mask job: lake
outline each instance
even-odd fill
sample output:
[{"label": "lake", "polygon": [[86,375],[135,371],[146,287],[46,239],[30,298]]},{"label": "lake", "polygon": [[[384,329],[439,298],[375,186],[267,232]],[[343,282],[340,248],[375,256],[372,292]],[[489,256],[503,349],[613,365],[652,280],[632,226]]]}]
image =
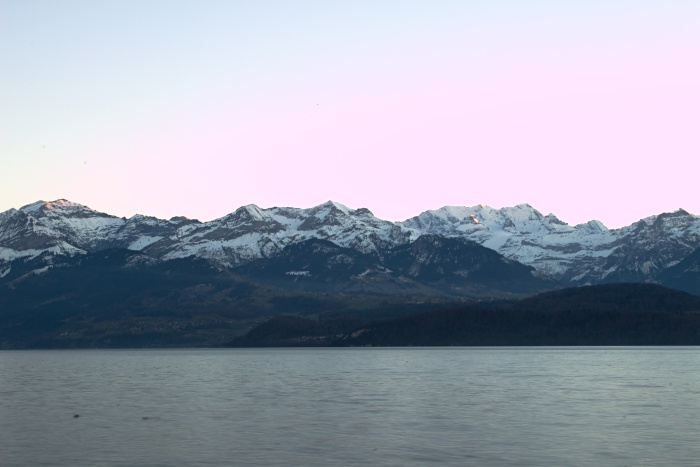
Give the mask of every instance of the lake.
[{"label": "lake", "polygon": [[700,460],[700,347],[681,347],[511,348],[403,348],[223,349],[35,351],[0,351],[0,465],[128,466],[313,465],[598,466],[698,466]]}]

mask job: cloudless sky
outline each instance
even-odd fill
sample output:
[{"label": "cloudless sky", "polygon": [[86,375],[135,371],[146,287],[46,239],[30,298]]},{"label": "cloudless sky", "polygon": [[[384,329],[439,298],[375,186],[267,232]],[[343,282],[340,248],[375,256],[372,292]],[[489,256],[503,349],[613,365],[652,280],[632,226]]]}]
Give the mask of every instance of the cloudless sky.
[{"label": "cloudless sky", "polygon": [[617,228],[647,216],[681,208],[700,214],[700,2],[693,0],[562,0],[356,1],[0,0],[0,212],[39,200],[68,199],[120,217],[137,213],[166,218],[177,215],[208,220],[227,214],[242,205],[310,207],[331,199],[353,208],[366,207],[382,219],[401,220],[441,206],[487,204],[497,208],[526,202],[571,224],[597,219]]}]

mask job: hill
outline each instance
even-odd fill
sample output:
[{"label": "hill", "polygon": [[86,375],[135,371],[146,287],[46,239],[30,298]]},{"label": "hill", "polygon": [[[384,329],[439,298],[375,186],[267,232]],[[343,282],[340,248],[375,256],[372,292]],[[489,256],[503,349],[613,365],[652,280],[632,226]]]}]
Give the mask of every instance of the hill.
[{"label": "hill", "polygon": [[285,334],[285,340],[277,340],[279,345],[289,342],[301,343],[306,339],[335,346],[496,346],[571,345],[700,345],[700,297],[653,284],[614,284],[567,289],[545,293],[518,301],[475,304],[376,321],[335,336],[323,335],[321,329],[309,323],[296,323],[297,334],[283,332],[284,322],[278,321],[256,330],[237,342],[241,345],[257,345],[263,338],[266,345],[272,345],[272,336]]}]

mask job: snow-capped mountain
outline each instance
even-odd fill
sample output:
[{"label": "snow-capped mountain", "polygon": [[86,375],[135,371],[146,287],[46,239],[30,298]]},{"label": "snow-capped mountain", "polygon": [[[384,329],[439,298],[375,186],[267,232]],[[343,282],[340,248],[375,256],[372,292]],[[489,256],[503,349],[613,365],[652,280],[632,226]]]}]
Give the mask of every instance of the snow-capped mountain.
[{"label": "snow-capped mountain", "polygon": [[98,212],[81,205],[64,200],[59,200],[52,202],[40,201],[23,207],[19,210],[11,209],[0,214],[0,261],[11,261],[18,258],[31,258],[46,252],[69,255],[98,250],[108,246],[117,231],[125,221],[119,218]]},{"label": "snow-capped mountain", "polygon": [[17,210],[13,209],[0,214],[0,265],[18,258],[33,258],[45,252],[70,255],[96,251],[107,248],[124,248],[143,252],[153,257],[166,260],[194,256],[212,260],[221,265],[229,267],[277,254],[287,245],[314,238],[326,239],[340,246],[351,248],[365,254],[376,253],[396,245],[406,243],[418,237],[419,233],[391,222],[378,219],[367,209],[353,210],[332,201],[309,209],[287,208],[262,209],[254,205],[243,206],[227,216],[208,222],[201,222],[180,217],[165,220],[139,215],[126,219],[98,212],[84,206],[64,200],[52,202],[39,201]]},{"label": "snow-capped mountain", "polygon": [[615,281],[648,281],[658,272],[677,263],[700,246],[700,217],[681,210],[649,217],[621,229],[607,229],[599,220],[571,226],[551,214],[545,216],[528,204],[498,209],[483,205],[471,207],[447,207],[425,212],[400,224],[407,228],[450,237],[464,237],[497,251],[506,257],[534,267],[541,273],[567,284],[584,284]]},{"label": "snow-capped mountain", "polygon": [[446,207],[425,212],[403,222],[391,222],[377,218],[367,209],[352,209],[332,201],[307,209],[280,207],[262,209],[254,205],[244,206],[221,218],[206,222],[177,217],[167,220],[139,215],[127,219],[112,216],[66,200],[42,201],[0,213],[0,277],[9,274],[13,260],[35,258],[41,255],[75,255],[110,248],[130,249],[160,260],[169,260],[193,256],[209,260],[223,267],[231,268],[280,254],[285,247],[312,239],[320,239],[382,260],[392,248],[412,243],[422,235],[428,234],[469,240],[496,251],[508,259],[533,267],[541,276],[552,278],[566,285],[626,281],[653,281],[658,273],[677,264],[700,247],[700,217],[682,210],[652,216],[620,229],[608,229],[597,220],[571,227],[552,214],[544,215],[528,204],[498,209],[483,205],[468,207]]},{"label": "snow-capped mountain", "polygon": [[340,204],[330,201],[310,209],[282,208],[262,209],[254,205],[245,206],[222,218],[178,230],[177,237],[165,237],[149,246],[144,251],[168,259],[193,255],[214,260],[228,267],[277,254],[287,245],[315,238],[328,240],[340,246],[354,249],[364,254],[375,253],[389,247],[412,240],[412,232],[393,223],[379,219],[366,209],[352,210]]}]

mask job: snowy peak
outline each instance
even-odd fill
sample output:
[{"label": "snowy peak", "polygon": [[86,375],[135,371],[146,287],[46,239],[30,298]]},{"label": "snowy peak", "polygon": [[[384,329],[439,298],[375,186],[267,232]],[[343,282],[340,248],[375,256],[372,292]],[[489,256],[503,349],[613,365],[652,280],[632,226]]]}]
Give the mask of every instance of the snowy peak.
[{"label": "snowy peak", "polygon": [[639,231],[647,228],[660,229],[668,228],[673,229],[682,229],[694,226],[700,221],[700,216],[690,213],[682,208],[675,211],[663,213],[656,215],[649,216],[618,230],[625,231]]},{"label": "snowy peak", "polygon": [[[508,223],[514,228],[526,231],[532,231],[534,226],[539,226],[545,218],[540,212],[528,204],[521,204],[513,207],[502,208],[497,211],[498,217],[504,221],[504,224]],[[539,231],[539,227],[535,228]]]},{"label": "snowy peak", "polygon": [[235,212],[240,212],[241,214],[245,213],[250,219],[255,220],[262,220],[269,217],[261,209],[261,208],[254,204],[250,204],[240,208]]},{"label": "snowy peak", "polygon": [[354,210],[337,202],[329,201],[314,207],[304,209],[287,207],[283,208],[271,208],[264,211],[270,216],[287,227],[289,231],[296,231],[305,236],[317,235],[325,239],[343,232],[347,233],[359,229],[372,229],[381,226],[386,229],[390,228],[394,223],[376,218],[368,209],[364,208]]},{"label": "snowy peak", "polygon": [[59,199],[54,201],[45,201],[41,200],[31,204],[22,207],[19,211],[32,215],[33,217],[54,216],[89,216],[116,217],[96,211],[86,206],[63,199]]},{"label": "snowy peak", "polygon": [[85,208],[85,206],[75,203],[69,201],[65,199],[60,199],[53,201],[48,201],[40,200],[20,208],[20,211],[27,212],[33,212],[41,210],[51,210],[65,208],[72,208],[76,207],[81,208]]},{"label": "snowy peak", "polygon": [[585,223],[579,224],[573,228],[575,229],[586,232],[591,234],[608,232],[609,230],[603,223],[597,220],[592,220]]},{"label": "snowy peak", "polygon": [[199,221],[195,219],[190,219],[184,216],[174,216],[169,219],[169,223],[170,222],[174,224],[181,225],[181,224],[194,223],[192,222],[198,223]]},{"label": "snowy peak", "polygon": [[23,207],[19,210],[11,210],[2,214],[0,229],[0,247],[4,252],[1,259],[9,260],[22,257],[34,257],[46,252],[54,254],[75,254],[104,247],[109,238],[124,224],[124,219],[98,212],[79,204],[62,199],[50,202],[39,201]]},{"label": "snowy peak", "polygon": [[254,204],[249,204],[239,208],[231,214],[228,215],[223,218],[227,221],[237,221],[242,223],[259,221],[268,220],[269,216],[260,208]]},{"label": "snowy peak", "polygon": [[353,210],[353,215],[357,216],[358,217],[367,217],[372,218],[376,217],[374,215],[369,209],[365,208],[359,208],[354,211]]},{"label": "snowy peak", "polygon": [[554,225],[559,226],[564,226],[569,225],[565,222],[560,220],[557,216],[552,213],[551,213],[547,215],[542,219],[545,225],[554,226]]},{"label": "snowy peak", "polygon": [[[495,209],[487,205],[480,205],[470,207],[446,206],[440,209],[425,211],[418,216],[407,220],[402,223],[406,227],[419,229],[427,233],[433,233],[441,235],[456,235],[460,233],[474,232],[477,228],[479,230],[502,231],[527,231],[540,230],[542,222],[545,218],[541,213],[528,204],[522,204],[512,207],[507,207],[499,209]],[[547,222],[551,223],[552,219]]]},{"label": "snowy peak", "polygon": [[317,208],[327,209],[330,211],[339,211],[345,214],[348,214],[352,211],[348,207],[342,204],[330,200],[316,207]]},{"label": "snowy peak", "polygon": [[352,210],[342,204],[331,201],[327,201],[327,202],[305,210],[304,214],[307,216],[312,216],[319,220],[323,220],[329,217],[337,219],[351,215]]},{"label": "snowy peak", "polygon": [[675,210],[677,211],[667,213],[663,213],[657,216],[652,225],[657,227],[663,225],[683,225],[693,221],[697,219],[697,217],[682,209]]},{"label": "snowy peak", "polygon": [[[350,247],[362,253],[374,253],[389,246],[406,243],[413,236],[410,231],[391,222],[375,218],[368,209],[352,210],[341,204],[330,201],[311,208],[277,207],[262,209],[254,205],[243,206],[231,214],[207,223],[193,223],[179,229],[173,235],[165,235],[149,244],[145,251],[166,259],[180,258],[192,255],[209,259],[229,267],[242,264],[262,258],[269,258],[281,252],[286,246],[312,239],[328,240],[342,247]],[[154,233],[147,240],[157,237]]]}]

